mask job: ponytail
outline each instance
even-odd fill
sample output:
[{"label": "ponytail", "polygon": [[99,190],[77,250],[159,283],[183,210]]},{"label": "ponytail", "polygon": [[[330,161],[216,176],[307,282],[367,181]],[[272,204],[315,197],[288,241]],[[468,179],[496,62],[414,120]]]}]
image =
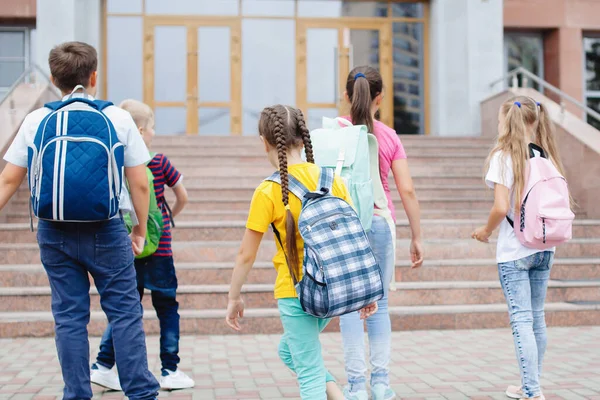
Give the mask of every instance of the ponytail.
[{"label": "ponytail", "polygon": [[351,117],[353,124],[362,125],[366,125],[368,129],[368,132],[373,132],[373,117],[371,113],[371,108],[372,102],[371,93],[368,81],[365,77],[357,77],[354,82],[354,87],[351,106]]},{"label": "ponytail", "polygon": [[370,133],[374,132],[374,119],[371,111],[373,102],[377,96],[381,94],[383,90],[383,84],[381,75],[376,69],[368,66],[354,68],[349,74],[346,85],[346,92],[351,102],[351,109],[350,116],[353,124],[358,125],[366,125]]},{"label": "ponytail", "polygon": [[[284,125],[284,121],[275,108],[267,108],[264,112],[268,114],[268,117],[272,126],[272,139],[274,140],[277,151],[281,184],[282,200],[286,210],[285,215],[286,242],[284,251],[286,255],[287,265],[294,284],[299,282],[297,270],[299,266],[299,258],[296,237],[297,232],[296,223],[289,206],[289,182],[287,158],[288,142],[288,136],[287,132],[290,129],[288,117],[288,125]],[[285,108],[285,111],[289,114],[289,109]],[[268,142],[271,138],[267,137]],[[311,156],[312,154],[312,145],[311,147]]]}]

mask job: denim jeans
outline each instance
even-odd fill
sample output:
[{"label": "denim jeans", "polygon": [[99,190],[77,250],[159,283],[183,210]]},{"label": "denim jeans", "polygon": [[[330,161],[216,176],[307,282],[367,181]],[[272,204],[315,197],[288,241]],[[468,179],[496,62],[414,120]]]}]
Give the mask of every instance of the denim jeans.
[{"label": "denim jeans", "polygon": [[145,337],[142,321],[142,310],[137,289],[131,242],[122,219],[114,219],[109,221],[90,223],[78,223],[39,221],[37,234],[42,262],[49,278],[52,300],[52,310],[55,322],[55,339],[64,382],[64,400],[92,399],[92,393],[90,381],[89,346],[87,326],[90,320],[90,284],[88,272],[92,276],[100,296],[101,305],[114,329],[116,354],[122,386],[127,397],[133,400],[157,398],[159,385],[148,369]]},{"label": "denim jeans", "polygon": [[[151,256],[143,259],[136,259],[135,263],[140,299],[143,298],[144,288],[151,290],[152,303],[156,311],[160,326],[160,356],[163,370],[175,371],[179,363],[180,317],[178,311],[179,306],[176,300],[177,280],[174,266],[173,257]],[[100,351],[97,357],[97,363],[111,369],[115,363],[115,357],[112,334],[112,326],[109,324],[101,340]]]},{"label": "denim jeans", "polygon": [[517,359],[521,376],[522,388],[525,398],[537,397],[541,395],[540,380],[542,365],[547,343],[547,337],[544,308],[550,271],[553,263],[554,253],[550,251],[545,251],[514,261],[499,264],[499,276],[508,306]]},{"label": "denim jeans", "polygon": [[284,332],[279,345],[279,357],[297,376],[302,400],[327,400],[326,389],[327,382],[335,381],[334,377],[325,369],[319,337],[320,332],[324,329],[330,321],[329,319],[319,319],[304,312],[298,298],[284,298],[277,301]]},{"label": "denim jeans", "polygon": [[[384,296],[378,303],[378,311],[366,321],[370,348],[370,360],[372,368],[371,379],[371,385],[382,384],[389,386],[389,367],[391,347],[391,324],[388,309],[388,302],[389,286],[395,266],[395,258],[393,242],[390,226],[385,218],[378,216],[374,216],[371,229],[368,235],[371,246],[381,270],[381,274],[384,285]],[[344,351],[345,365],[350,391],[366,390],[366,374],[364,325],[358,312],[355,312],[341,316],[340,322]]]}]

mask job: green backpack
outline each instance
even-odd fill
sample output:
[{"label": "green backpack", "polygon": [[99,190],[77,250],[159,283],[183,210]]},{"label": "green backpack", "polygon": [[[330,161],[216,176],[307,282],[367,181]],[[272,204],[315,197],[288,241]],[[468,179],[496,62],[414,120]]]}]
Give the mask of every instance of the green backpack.
[{"label": "green backpack", "polygon": [[[163,231],[163,218],[162,211],[158,206],[156,196],[154,189],[154,176],[150,168],[146,168],[147,175],[150,189],[150,199],[145,246],[141,254],[135,257],[138,259],[149,257],[157,251]],[[125,224],[130,234],[134,225],[130,214],[125,214],[124,217]],[[150,155],[154,157],[155,153]]]},{"label": "green backpack", "polygon": [[322,167],[335,168],[337,176],[341,176],[346,184],[356,210],[363,226],[366,231],[370,230],[374,213],[375,198],[372,178],[369,145],[369,136],[366,125],[354,125],[341,117],[334,119],[323,117],[323,127],[311,132],[311,139],[316,164]]}]

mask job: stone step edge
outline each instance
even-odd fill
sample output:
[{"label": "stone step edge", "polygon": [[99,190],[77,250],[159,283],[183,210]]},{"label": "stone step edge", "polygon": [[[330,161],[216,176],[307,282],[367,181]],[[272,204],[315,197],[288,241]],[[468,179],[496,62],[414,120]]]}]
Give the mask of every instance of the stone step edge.
[{"label": "stone step edge", "polygon": [[[423,268],[432,267],[497,267],[496,259],[444,259],[442,260],[427,260],[424,264]],[[234,262],[181,262],[176,264],[176,270],[225,270],[234,268]],[[10,264],[6,265],[0,265],[0,273],[7,272],[44,272],[42,264]],[[595,265],[600,264],[600,258],[556,258],[553,265]],[[273,264],[269,261],[261,261],[254,264],[253,269],[274,269]],[[397,260],[395,266],[398,267],[409,267],[412,262],[404,260]]]},{"label": "stone step edge", "polygon": [[[190,247],[198,247],[213,248],[217,247],[224,248],[238,247],[242,241],[236,241],[224,240],[222,241],[174,241],[173,244],[174,249],[180,249]],[[471,243],[482,246],[485,244],[476,243],[472,238],[454,238],[452,239],[427,239],[422,242],[426,245],[445,245]],[[0,243],[0,251],[5,250],[23,250],[38,249],[38,243]],[[600,244],[600,237],[598,238],[578,238],[570,240],[568,243],[581,245],[592,244]],[[397,247],[409,245],[410,239],[401,239],[397,240]],[[275,241],[269,240],[262,245],[273,246]],[[496,239],[491,239],[488,245],[492,245],[496,243]]]},{"label": "stone step edge", "polygon": [[[450,290],[473,289],[501,289],[500,281],[424,281],[422,282],[396,282],[397,291],[428,290]],[[177,290],[177,294],[227,294],[231,285],[225,284],[209,284],[207,285],[180,285]],[[0,297],[9,296],[41,296],[50,295],[50,286],[42,286],[40,287],[4,287],[0,288]],[[550,280],[548,288],[600,288],[600,278],[599,280],[567,281]],[[252,293],[265,293],[272,292],[274,288],[274,284],[247,284],[243,286],[242,292],[247,294]],[[90,294],[98,294],[97,289],[93,286],[90,290]]]},{"label": "stone step edge", "polygon": [[[220,228],[226,229],[231,228],[244,228],[246,223],[244,220],[218,221],[188,221],[176,222],[177,227],[175,229],[179,230],[183,229]],[[475,225],[485,223],[485,219],[479,219],[470,218],[466,219],[423,219],[420,224],[427,226],[434,225]],[[30,223],[0,223],[0,231],[17,231],[30,230]],[[573,223],[574,226],[591,226],[600,225],[600,220],[594,219],[576,219]],[[395,223],[397,227],[410,227],[408,220],[399,220]],[[34,228],[37,227],[37,223],[34,223]]]},{"label": "stone step edge", "polygon": [[[389,311],[392,316],[413,315],[426,315],[484,313],[503,314],[507,312],[507,304],[490,304],[488,305],[457,305],[435,306],[406,306],[390,307]],[[19,312],[0,312],[0,323],[18,323],[53,322],[52,312]],[[545,312],[567,312],[600,311],[600,304],[591,304],[587,305],[560,302],[556,303],[546,303]],[[187,310],[183,309],[178,311],[182,319],[224,319],[226,310],[222,309],[194,310]],[[277,308],[264,308],[260,309],[245,309],[244,318],[279,318],[279,312]],[[91,320],[100,321],[106,321],[105,313],[98,311],[91,311]],[[150,320],[157,320],[155,310],[145,310],[143,319]]]}]

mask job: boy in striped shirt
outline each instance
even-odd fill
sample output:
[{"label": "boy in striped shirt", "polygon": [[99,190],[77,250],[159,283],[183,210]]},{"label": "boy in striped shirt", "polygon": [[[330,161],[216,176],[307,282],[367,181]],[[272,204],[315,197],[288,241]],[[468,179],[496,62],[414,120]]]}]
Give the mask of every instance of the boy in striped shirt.
[{"label": "boy in striped shirt", "polygon": [[[171,219],[165,199],[165,185],[172,189],[176,197],[171,216],[176,217],[184,208],[188,200],[187,192],[182,183],[182,176],[164,154],[154,154],[148,165],[154,176],[154,191],[158,206],[163,214],[163,231],[157,251],[149,257],[135,260],[139,292],[142,299],[145,289],[151,290],[152,302],[160,322],[160,355],[162,366],[160,381],[161,388],[169,390],[190,388],[194,386],[194,381],[178,369],[179,355],[180,319],[176,297],[177,281],[172,252]],[[113,390],[121,390],[118,377],[113,368],[115,361],[111,326],[109,325],[104,333],[96,363],[92,365],[91,382]],[[152,109],[145,104],[135,100],[126,100],[119,106],[131,114],[141,134],[146,145],[150,148],[154,134],[154,115]]]}]

